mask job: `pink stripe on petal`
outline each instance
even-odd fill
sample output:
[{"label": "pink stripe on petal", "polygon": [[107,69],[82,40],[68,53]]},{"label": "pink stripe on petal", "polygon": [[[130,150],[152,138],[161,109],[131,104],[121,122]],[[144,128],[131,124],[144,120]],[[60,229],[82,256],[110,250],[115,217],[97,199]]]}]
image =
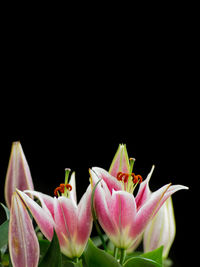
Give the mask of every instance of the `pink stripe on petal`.
[{"label": "pink stripe on petal", "polygon": [[111,237],[111,239],[117,247],[127,248],[131,245],[133,240],[130,238],[129,231],[134,227],[134,223],[136,218],[136,207],[135,200],[132,194],[122,191],[114,191],[112,195],[111,202],[111,204],[110,215],[115,223],[115,224],[118,229],[118,238],[114,237],[115,238]]},{"label": "pink stripe on petal", "polygon": [[30,211],[39,227],[42,232],[48,240],[51,240],[53,236],[53,232],[54,222],[49,210],[46,210],[38,205],[38,204],[27,195],[23,192],[19,190],[17,190],[17,192],[20,196]]},{"label": "pink stripe on petal", "polygon": [[75,242],[74,243],[77,233],[77,218],[78,214],[77,212],[77,208],[74,204],[74,202],[69,199],[65,197],[57,197],[59,198],[55,198],[54,207],[55,224],[55,228],[59,241],[62,253],[64,254],[70,258],[72,258],[77,256]]},{"label": "pink stripe on petal", "polygon": [[39,256],[39,244],[30,218],[25,206],[19,196],[15,192],[12,198],[12,202],[10,215],[9,232],[9,250],[13,267],[34,267],[38,266]]},{"label": "pink stripe on petal", "polygon": [[34,196],[38,198],[41,204],[43,209],[47,212],[50,212],[51,215],[54,219],[54,198],[50,196],[37,191],[27,190],[25,190],[24,193],[31,194],[29,195]]},{"label": "pink stripe on petal", "polygon": [[122,186],[120,182],[118,181],[116,177],[114,177],[111,175],[105,170],[101,168],[97,167],[93,167],[92,170],[96,174],[99,179],[103,179],[105,183],[106,183],[108,188],[110,191],[111,194],[113,189],[116,191],[121,190],[122,190]]},{"label": "pink stripe on petal", "polygon": [[140,185],[137,195],[135,199],[137,207],[137,210],[139,210],[142,205],[149,199],[151,192],[149,188],[149,181],[151,177],[155,166],[153,165],[151,170],[147,177]]},{"label": "pink stripe on petal", "polygon": [[124,191],[114,191],[113,189],[113,192],[111,200],[111,208],[112,216],[115,222],[118,226],[120,231],[123,231],[124,228],[129,227],[134,223],[136,216],[136,207],[135,200],[132,194],[129,193]]},{"label": "pink stripe on petal", "polygon": [[78,232],[77,239],[76,239],[78,243],[83,245],[84,246],[85,246],[90,235],[92,228],[92,223],[91,204],[91,185],[89,185],[85,193],[82,197],[79,203],[78,208]]},{"label": "pink stripe on petal", "polygon": [[174,193],[179,190],[183,189],[187,189],[187,187],[183,186],[171,186],[171,184],[167,184],[158,190],[152,193],[149,199],[140,209],[137,214],[135,225],[131,232],[131,236],[133,237],[137,237],[144,230],[146,226],[149,222],[155,215],[163,204],[167,199],[169,197]]},{"label": "pink stripe on petal", "polygon": [[[111,194],[107,187],[106,183],[102,180],[97,186],[95,191],[94,202],[95,209],[99,222],[104,230],[108,235],[113,235],[117,233],[117,229],[112,220],[110,213],[111,198]],[[95,185],[99,180],[97,176],[93,171],[94,170],[90,170],[90,174],[92,179],[93,187],[95,186]]]}]

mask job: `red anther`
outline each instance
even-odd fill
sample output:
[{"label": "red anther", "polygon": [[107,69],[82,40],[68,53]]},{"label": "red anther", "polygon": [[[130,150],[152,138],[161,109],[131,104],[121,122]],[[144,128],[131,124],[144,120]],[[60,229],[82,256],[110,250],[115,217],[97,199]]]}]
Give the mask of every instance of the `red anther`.
[{"label": "red anther", "polygon": [[69,184],[67,184],[65,185],[68,190],[71,191],[72,190],[72,186]]},{"label": "red anther", "polygon": [[122,179],[123,172],[122,174],[122,172],[118,172],[117,175],[117,180],[121,181]]},{"label": "red anther", "polygon": [[57,187],[54,191],[54,195],[57,196],[58,196],[58,193],[56,192],[61,191],[61,187]]},{"label": "red anther", "polygon": [[137,176],[139,180],[139,184],[141,184],[143,179],[142,180],[142,176],[141,175],[137,175]]},{"label": "red anther", "polygon": [[129,174],[124,174],[124,182],[125,184],[128,180]]},{"label": "red anther", "polygon": [[63,193],[64,193],[65,185],[66,184],[60,184],[60,192]]}]

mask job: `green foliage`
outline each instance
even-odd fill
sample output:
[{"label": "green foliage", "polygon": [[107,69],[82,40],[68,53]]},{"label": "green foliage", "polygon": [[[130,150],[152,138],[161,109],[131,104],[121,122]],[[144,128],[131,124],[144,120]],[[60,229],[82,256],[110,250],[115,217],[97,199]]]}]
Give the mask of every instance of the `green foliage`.
[{"label": "green foliage", "polygon": [[7,246],[8,240],[8,232],[9,220],[7,220],[2,224],[0,226],[0,249],[2,249],[6,244]]},{"label": "green foliage", "polygon": [[127,267],[132,267],[130,266],[139,267],[162,267],[162,255],[163,247],[161,247],[153,251],[146,253],[140,254],[139,256],[135,256],[131,257],[130,256],[129,254],[129,258],[125,263],[124,266]]},{"label": "green foliage", "polygon": [[[54,235],[52,240],[44,255],[39,264],[39,267],[44,267],[48,266],[55,267],[62,267],[62,260],[60,248],[58,239],[56,234],[54,231]],[[44,244],[42,245],[44,246]],[[42,248],[44,249],[44,247]]]},{"label": "green foliage", "polygon": [[102,250],[96,247],[91,240],[90,238],[87,245],[87,246],[83,254],[83,258],[85,263],[87,267],[109,267],[119,267],[121,266],[115,258],[109,254]]}]

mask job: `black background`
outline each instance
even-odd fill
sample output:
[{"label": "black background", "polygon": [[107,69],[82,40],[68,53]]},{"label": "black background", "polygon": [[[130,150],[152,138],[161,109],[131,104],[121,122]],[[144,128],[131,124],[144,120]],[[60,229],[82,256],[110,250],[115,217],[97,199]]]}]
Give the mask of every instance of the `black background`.
[{"label": "black background", "polygon": [[[5,37],[3,42],[1,80],[1,111],[0,130],[1,138],[0,161],[0,201],[4,202],[4,183],[12,141],[20,141],[30,167],[35,189],[53,196],[53,190],[64,180],[64,170],[67,166],[76,172],[78,200],[83,194],[89,183],[88,169],[94,166],[102,167],[108,170],[119,143],[126,143],[129,155],[136,158],[134,170],[145,178],[154,163],[156,167],[150,185],[151,189],[155,190],[166,183],[181,184],[189,186],[189,191],[180,191],[173,196],[177,227],[177,234],[170,255],[175,262],[175,266],[185,266],[194,248],[193,239],[196,225],[192,209],[195,204],[194,193],[195,181],[198,175],[193,171],[197,164],[196,157],[198,153],[198,106],[196,58],[195,48],[197,44],[195,34],[186,23],[181,27],[177,20],[176,28],[166,23],[159,27],[158,24],[145,25],[143,34],[134,39],[128,34],[124,35],[121,27],[121,39],[116,32],[113,36],[101,34],[104,38],[100,39],[97,32],[87,34],[79,24],[78,40],[74,41],[74,36],[69,39],[64,39],[62,34],[54,28],[39,29],[37,25],[37,32],[33,31],[35,26],[30,24],[28,29],[20,29],[11,24],[9,33],[5,30]],[[3,214],[1,209],[1,221]]]}]

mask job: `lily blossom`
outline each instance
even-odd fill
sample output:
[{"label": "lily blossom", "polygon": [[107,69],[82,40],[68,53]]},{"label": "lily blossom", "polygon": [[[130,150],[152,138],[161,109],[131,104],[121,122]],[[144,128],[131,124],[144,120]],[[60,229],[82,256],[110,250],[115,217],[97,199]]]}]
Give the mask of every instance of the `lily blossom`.
[{"label": "lily blossom", "polygon": [[143,241],[144,251],[147,252],[151,251],[163,245],[163,258],[167,258],[170,248],[174,240],[175,236],[176,229],[175,222],[173,207],[172,199],[171,197],[166,200],[166,201],[153,219],[147,226],[144,232]]},{"label": "lily blossom", "polygon": [[[77,205],[76,199],[75,173],[72,173],[71,178],[69,184],[67,183],[69,171],[69,168],[66,173],[68,173],[66,181],[65,179],[65,184],[61,184],[54,192],[58,197],[52,197],[42,193],[36,191],[26,190],[23,192],[19,190],[17,191],[32,214],[40,229],[47,239],[51,241],[53,234],[54,227],[58,237],[62,253],[66,255],[67,257],[72,258],[80,257],[83,252],[86,245],[92,229],[92,222],[91,207],[90,203],[91,199],[91,186],[89,186]],[[39,199],[41,206],[39,205],[26,194],[27,193]]]},{"label": "lily blossom", "polygon": [[20,142],[13,142],[12,145],[10,158],[7,172],[6,176],[5,187],[5,200],[8,208],[10,209],[11,205],[11,201],[12,195],[15,192],[16,188],[22,190],[34,190],[33,183],[29,167],[27,162],[21,145]]},{"label": "lily blossom", "polygon": [[[151,194],[149,187],[149,183],[154,167],[153,165],[151,172],[143,182],[141,175],[135,175],[132,171],[134,159],[128,160],[128,154],[125,146],[120,145],[112,163],[109,172],[101,168],[95,167],[90,170],[91,182],[93,187],[100,179],[102,179],[99,183],[96,188],[94,199],[94,205],[98,220],[105,232],[116,247],[124,249],[130,248],[142,234],[148,224],[153,218],[168,198],[174,193],[182,189],[188,189],[186,186],[169,184],[165,185]],[[140,186],[136,197],[133,196],[133,192],[138,184]]]},{"label": "lily blossom", "polygon": [[12,201],[10,214],[9,231],[9,249],[12,263],[13,267],[37,267],[39,259],[39,245],[38,240],[33,227],[32,222],[29,215],[27,210],[23,202],[17,193],[15,192],[12,197]]}]

